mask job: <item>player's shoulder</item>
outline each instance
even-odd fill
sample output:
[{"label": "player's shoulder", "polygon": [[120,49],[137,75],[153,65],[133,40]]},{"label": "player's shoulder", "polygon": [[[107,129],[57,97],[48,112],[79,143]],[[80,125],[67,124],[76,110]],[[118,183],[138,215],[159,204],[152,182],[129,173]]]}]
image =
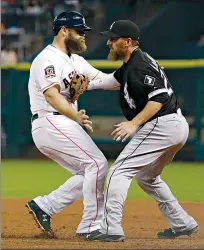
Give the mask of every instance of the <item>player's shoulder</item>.
[{"label": "player's shoulder", "polygon": [[59,57],[56,57],[56,53],[54,49],[52,49],[51,45],[46,46],[39,54],[39,57],[42,58],[55,59],[55,60]]},{"label": "player's shoulder", "polygon": [[142,50],[139,48],[134,52],[134,62],[135,66],[138,66],[143,64],[146,63],[147,53]]},{"label": "player's shoulder", "polygon": [[53,62],[57,60],[55,56],[54,57],[54,53],[53,51],[49,49],[49,45],[45,47],[35,58],[32,63],[32,65],[39,65],[46,62],[47,61]]},{"label": "player's shoulder", "polygon": [[72,56],[74,60],[81,62],[85,62],[87,60],[83,58],[85,57],[79,56],[81,55],[75,54],[73,52]]},{"label": "player's shoulder", "polygon": [[74,61],[78,66],[78,67],[82,66],[80,67],[86,69],[89,68],[90,64],[84,57],[77,54],[72,54],[73,59]]},{"label": "player's shoulder", "polygon": [[139,70],[144,70],[146,71],[151,69],[150,66],[150,62],[154,61],[156,62],[148,53],[144,51],[139,48],[135,53],[134,60],[134,67],[138,69]]}]

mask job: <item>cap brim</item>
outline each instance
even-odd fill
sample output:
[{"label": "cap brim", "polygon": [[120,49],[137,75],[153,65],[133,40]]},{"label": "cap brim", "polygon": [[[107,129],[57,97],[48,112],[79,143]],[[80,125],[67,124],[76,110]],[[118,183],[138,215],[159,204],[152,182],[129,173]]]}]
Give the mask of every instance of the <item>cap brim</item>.
[{"label": "cap brim", "polygon": [[76,30],[80,30],[87,31],[93,30],[91,28],[85,25],[81,25],[72,27],[70,27]]},{"label": "cap brim", "polygon": [[100,32],[100,34],[109,38],[114,38],[121,37],[119,35],[114,33],[110,31],[103,31],[105,32]]}]

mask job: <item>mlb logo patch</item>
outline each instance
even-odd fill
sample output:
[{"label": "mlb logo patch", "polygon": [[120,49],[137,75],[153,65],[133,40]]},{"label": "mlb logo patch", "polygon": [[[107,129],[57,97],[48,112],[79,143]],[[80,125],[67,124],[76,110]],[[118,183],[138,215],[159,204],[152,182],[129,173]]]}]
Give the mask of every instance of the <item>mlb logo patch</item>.
[{"label": "mlb logo patch", "polygon": [[151,86],[154,86],[155,80],[155,78],[151,76],[147,75],[146,75],[144,80],[144,84]]},{"label": "mlb logo patch", "polygon": [[48,78],[55,77],[56,76],[54,67],[55,66],[52,65],[48,66],[44,69],[45,73],[45,77]]}]

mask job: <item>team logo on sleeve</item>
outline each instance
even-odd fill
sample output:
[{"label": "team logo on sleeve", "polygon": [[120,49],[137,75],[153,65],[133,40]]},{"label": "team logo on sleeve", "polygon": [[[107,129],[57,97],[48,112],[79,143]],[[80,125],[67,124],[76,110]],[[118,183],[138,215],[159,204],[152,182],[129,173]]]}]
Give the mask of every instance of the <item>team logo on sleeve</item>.
[{"label": "team logo on sleeve", "polygon": [[151,76],[147,75],[146,75],[144,80],[144,84],[151,86],[154,86],[155,80],[155,78]]},{"label": "team logo on sleeve", "polygon": [[52,65],[47,66],[44,70],[45,72],[45,77],[47,78],[51,78],[56,76],[54,66]]}]

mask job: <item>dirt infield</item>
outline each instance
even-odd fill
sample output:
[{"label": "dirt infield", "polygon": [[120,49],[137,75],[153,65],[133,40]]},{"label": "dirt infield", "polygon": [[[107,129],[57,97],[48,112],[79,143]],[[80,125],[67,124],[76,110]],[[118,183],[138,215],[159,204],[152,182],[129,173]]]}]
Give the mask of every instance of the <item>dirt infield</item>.
[{"label": "dirt infield", "polygon": [[56,234],[56,238],[48,239],[44,237],[44,236],[35,225],[25,206],[27,200],[19,199],[2,199],[2,249],[204,249],[204,203],[184,203],[183,206],[191,215],[195,217],[199,224],[199,232],[191,237],[169,240],[162,240],[156,239],[156,233],[168,226],[161,214],[155,202],[151,201],[127,201],[125,205],[123,221],[123,225],[126,235],[126,242],[116,243],[87,242],[82,238],[75,236],[75,230],[79,222],[83,207],[81,201],[76,202],[59,214],[54,216],[52,220],[52,227]]}]

